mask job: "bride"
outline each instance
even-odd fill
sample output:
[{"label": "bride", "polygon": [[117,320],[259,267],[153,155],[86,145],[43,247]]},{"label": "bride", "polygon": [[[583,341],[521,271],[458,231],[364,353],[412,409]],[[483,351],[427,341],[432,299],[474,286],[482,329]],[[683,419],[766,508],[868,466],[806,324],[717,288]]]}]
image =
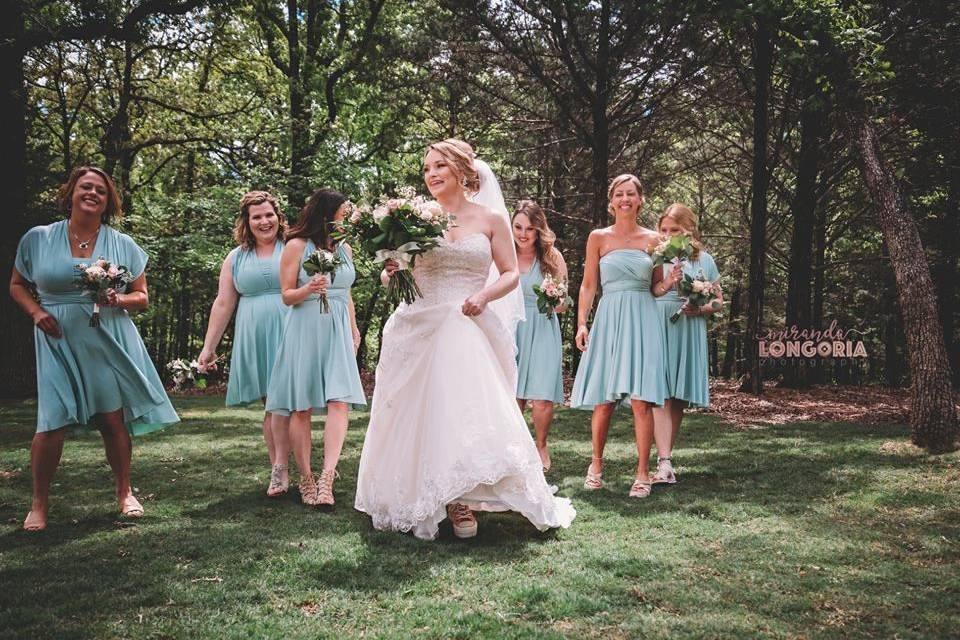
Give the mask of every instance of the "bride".
[{"label": "bride", "polygon": [[[376,530],[412,531],[417,538],[435,539],[440,521],[449,516],[457,538],[476,536],[477,524],[473,511],[518,511],[541,530],[569,526],[576,512],[568,499],[555,497],[546,482],[537,450],[515,401],[516,369],[512,328],[523,313],[522,296],[517,296],[519,276],[512,234],[496,177],[464,141],[449,139],[429,146],[423,163],[424,179],[431,194],[455,218],[456,224],[438,246],[417,258],[413,274],[423,295],[411,304],[401,304],[385,325],[370,420],[360,461],[355,507],[371,516]],[[391,277],[398,265],[390,261],[382,277]]]}]

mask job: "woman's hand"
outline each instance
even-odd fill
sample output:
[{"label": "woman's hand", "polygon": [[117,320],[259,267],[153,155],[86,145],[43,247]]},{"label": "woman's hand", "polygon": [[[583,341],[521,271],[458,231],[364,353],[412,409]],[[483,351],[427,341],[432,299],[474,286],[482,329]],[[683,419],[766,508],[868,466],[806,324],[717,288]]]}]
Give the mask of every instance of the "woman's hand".
[{"label": "woman's hand", "polygon": [[388,277],[392,277],[399,268],[399,263],[395,260],[391,259],[387,259],[384,263],[384,271]]},{"label": "woman's hand", "polygon": [[54,338],[60,338],[62,335],[61,329],[56,319],[41,307],[32,314],[32,319],[36,327],[37,327],[46,334]]},{"label": "woman's hand", "polygon": [[120,295],[114,288],[108,288],[102,293],[100,303],[102,306],[122,308],[121,307]]},{"label": "woman's hand", "polygon": [[480,292],[468,298],[462,305],[462,313],[467,316],[476,316],[483,312],[487,305],[487,301],[482,292]]},{"label": "woman's hand", "polygon": [[686,316],[691,317],[695,317],[703,315],[701,309],[695,305],[692,305],[688,302],[683,304],[681,310]]},{"label": "woman's hand", "polygon": [[673,265],[663,283],[665,288],[668,289],[675,287],[684,277],[682,264],[678,262]]},{"label": "woman's hand", "polygon": [[204,347],[197,359],[198,364],[198,368],[201,373],[206,373],[217,369],[217,357],[215,352]]},{"label": "woman's hand", "polygon": [[589,340],[589,331],[585,325],[580,325],[577,330],[575,337],[575,343],[577,347],[581,352],[586,350]]},{"label": "woman's hand", "polygon": [[317,274],[312,277],[306,286],[310,294],[317,294],[319,295],[326,294],[328,285],[327,277],[323,275]]},{"label": "woman's hand", "polygon": [[352,330],[353,344],[355,353],[357,352],[361,343],[361,335],[357,327],[353,327]]}]

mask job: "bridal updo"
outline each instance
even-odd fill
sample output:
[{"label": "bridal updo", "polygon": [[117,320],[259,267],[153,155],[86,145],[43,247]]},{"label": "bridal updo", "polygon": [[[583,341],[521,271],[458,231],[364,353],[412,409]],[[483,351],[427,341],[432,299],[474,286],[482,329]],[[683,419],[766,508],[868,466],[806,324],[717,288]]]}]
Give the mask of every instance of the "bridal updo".
[{"label": "bridal updo", "polygon": [[480,188],[480,178],[473,161],[476,155],[471,145],[461,140],[453,138],[449,138],[429,145],[427,151],[433,150],[440,154],[448,163],[464,190],[470,193],[477,193]]}]

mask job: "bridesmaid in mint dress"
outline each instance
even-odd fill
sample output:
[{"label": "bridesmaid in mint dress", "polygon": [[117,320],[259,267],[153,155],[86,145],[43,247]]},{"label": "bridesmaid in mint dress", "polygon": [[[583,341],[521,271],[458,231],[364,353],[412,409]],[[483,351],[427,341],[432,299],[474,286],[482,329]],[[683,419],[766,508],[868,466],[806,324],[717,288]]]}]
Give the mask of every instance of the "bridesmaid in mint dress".
[{"label": "bridesmaid in mint dress", "polygon": [[[332,226],[343,219],[348,205],[344,196],[334,190],[320,189],[309,198],[297,222],[289,231],[281,259],[281,289],[284,303],[292,307],[286,319],[282,338],[269,386],[266,409],[276,415],[289,416],[289,433],[294,455],[300,474],[299,492],[305,505],[333,507],[333,485],[338,461],[347,430],[349,405],[366,405],[355,356],[360,337],[355,320],[355,311],[350,291],[356,275],[349,246],[342,243],[334,247],[329,236]],[[337,253],[342,262],[330,283],[328,276],[317,275],[308,277],[301,265],[318,247]],[[326,409],[324,436],[324,460],[322,473],[315,479],[311,467],[311,415],[322,413]],[[325,293],[329,302],[329,313],[324,313],[318,296]]]},{"label": "bridesmaid in mint dress", "polygon": [[564,401],[562,373],[562,344],[558,315],[567,309],[561,306],[549,317],[538,310],[537,296],[532,287],[541,284],[546,273],[562,281],[567,281],[567,268],[562,255],[554,246],[556,236],[549,227],[543,210],[532,200],[519,201],[512,225],[520,272],[520,282],[525,302],[525,320],[517,325],[516,337],[518,373],[517,398],[521,411],[525,410],[527,402],[531,403],[537,449],[545,472],[549,471],[551,464],[547,440],[554,413],[554,405]]},{"label": "bridesmaid in mint dress", "polygon": [[[656,303],[650,291],[653,263],[650,253],[657,243],[657,233],[639,226],[637,219],[644,201],[640,182],[634,175],[624,174],[612,180],[608,193],[609,209],[616,219],[612,226],[592,231],[588,238],[584,273],[579,295],[577,347],[584,352],[579,364],[571,396],[571,407],[593,409],[591,424],[593,449],[593,457],[583,486],[591,491],[602,487],[603,453],[612,414],[618,403],[629,399],[632,408],[639,460],[635,480],[629,492],[630,497],[643,498],[649,495],[651,487],[648,469],[653,430],[652,407],[663,403],[667,390]],[[587,320],[595,298],[598,278],[603,290],[591,330],[587,330]]]},{"label": "bridesmaid in mint dress", "polygon": [[[667,371],[668,397],[663,406],[654,410],[655,427],[654,432],[658,455],[658,468],[652,479],[653,483],[675,484],[676,477],[672,463],[672,452],[676,436],[682,421],[684,409],[688,406],[709,407],[709,367],[707,343],[707,317],[722,308],[722,299],[707,307],[687,306],[677,292],[676,285],[685,273],[696,278],[701,272],[708,281],[715,282],[721,278],[714,260],[703,248],[695,214],[683,204],[675,203],[668,208],[658,221],[658,231],[664,235],[676,235],[684,233],[690,236],[694,250],[693,259],[677,265],[665,265],[654,272],[652,293],[656,296]],[[675,323],[670,322],[669,318],[682,307],[684,315]]]},{"label": "bridesmaid in mint dress", "polygon": [[[216,349],[231,318],[236,310],[226,403],[230,406],[247,404],[265,399],[287,312],[280,293],[279,269],[286,222],[275,197],[264,191],[250,191],[242,197],[233,237],[238,245],[227,256],[221,268],[217,297],[213,303],[203,347],[198,359],[201,371],[216,369]],[[272,498],[286,493],[288,486],[287,462],[289,455],[288,418],[264,413],[262,431],[271,464],[271,475],[267,495]]]},{"label": "bridesmaid in mint dress", "polygon": [[[50,485],[61,457],[66,427],[97,428],[102,435],[107,458],[114,474],[116,494],[122,516],[141,517],[144,509],[131,490],[130,473],[133,435],[145,434],[179,421],[141,338],[127,312],[145,309],[148,303],[145,269],[148,255],[129,237],[108,225],[121,215],[120,200],[112,179],[100,169],[83,166],[74,169],[67,183],[61,187],[59,202],[68,219],[29,230],[20,241],[10,282],[10,295],[33,320],[37,364],[38,404],[37,430],[31,446],[32,504],[23,526],[28,532],[46,528]],[[135,279],[121,291],[108,290],[100,302],[100,325],[90,326],[94,304],[89,295],[76,287],[76,265],[102,257],[115,265],[128,267]],[[31,289],[35,289],[40,303],[34,300]]]}]

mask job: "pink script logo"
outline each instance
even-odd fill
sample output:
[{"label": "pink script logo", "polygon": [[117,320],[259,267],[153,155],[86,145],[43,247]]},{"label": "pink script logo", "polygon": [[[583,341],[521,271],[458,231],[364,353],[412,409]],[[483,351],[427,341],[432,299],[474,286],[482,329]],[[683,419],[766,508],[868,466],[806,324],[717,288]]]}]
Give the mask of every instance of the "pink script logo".
[{"label": "pink script logo", "polygon": [[838,327],[835,319],[826,330],[800,329],[795,325],[779,330],[771,330],[759,338],[759,354],[761,358],[789,358],[800,357],[811,358],[817,356],[823,358],[856,358],[868,356],[863,341],[851,339],[850,334],[859,333],[853,330],[844,331]]}]

